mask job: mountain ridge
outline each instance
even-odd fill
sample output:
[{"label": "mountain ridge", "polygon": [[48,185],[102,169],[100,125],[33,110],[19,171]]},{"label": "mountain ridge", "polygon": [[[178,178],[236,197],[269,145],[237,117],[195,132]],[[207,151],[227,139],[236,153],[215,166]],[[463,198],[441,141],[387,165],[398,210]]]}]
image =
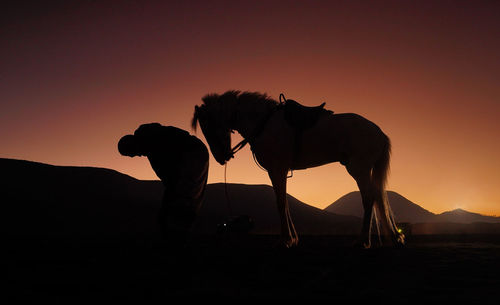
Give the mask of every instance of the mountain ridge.
[{"label": "mountain ridge", "polygon": [[[425,209],[401,195],[393,191],[387,191],[388,200],[397,222],[418,223],[436,223],[441,222],[464,223],[483,222],[500,223],[500,217],[490,216],[468,211],[461,209],[457,209],[437,214],[429,211]],[[363,213],[360,191],[353,191],[343,196],[325,208],[323,210],[343,215],[349,215],[362,217]]]},{"label": "mountain ridge", "polygon": [[[158,231],[157,216],[159,212],[164,188],[160,180],[150,181],[139,180],[114,170],[102,168],[63,166],[56,166],[30,161],[0,158],[0,166],[4,174],[0,179],[0,193],[7,205],[2,205],[4,229],[13,234],[20,232],[28,233],[32,228],[39,228],[49,235],[80,234],[103,234],[107,232],[115,234],[150,234]],[[225,221],[228,217],[239,215],[248,215],[254,219],[256,225],[252,232],[258,234],[279,234],[279,218],[272,187],[265,185],[228,184],[227,188],[234,215],[230,215],[227,205],[224,183],[207,184],[204,202],[200,210],[194,231],[201,234],[215,234],[218,223]],[[336,215],[308,205],[288,195],[291,210],[297,229],[304,234],[357,234],[362,220],[352,216]]]},{"label": "mountain ridge", "polygon": [[[159,235],[158,217],[164,188],[160,180],[140,180],[112,169],[82,166],[58,166],[23,160],[0,158],[0,164],[3,174],[0,178],[0,199],[4,204],[0,205],[2,222],[2,230],[7,236],[24,235],[56,236],[79,235]],[[272,186],[263,184],[254,185],[214,183],[207,185],[204,202],[201,208],[194,227],[195,234],[216,234],[218,224],[233,216],[247,215],[254,219],[256,225],[251,234],[279,234],[279,218]],[[361,229],[361,217],[321,209],[308,205],[287,194],[293,220],[299,235],[358,235]],[[450,227],[449,222],[454,221],[452,213],[443,215],[433,223],[414,227],[417,234],[426,234],[464,232],[495,234],[500,233],[500,229],[489,224],[479,226],[465,222]],[[407,205],[424,216],[435,215],[414,203]],[[405,205],[408,200],[397,193],[388,192],[389,197],[400,198]],[[463,212],[464,215],[474,214],[473,222],[481,221],[475,213]],[[361,203],[355,201],[349,206],[361,208]],[[356,191],[345,195],[356,199]],[[393,207],[397,213],[398,203],[393,201]],[[396,222],[405,222],[404,218],[399,217]]]}]

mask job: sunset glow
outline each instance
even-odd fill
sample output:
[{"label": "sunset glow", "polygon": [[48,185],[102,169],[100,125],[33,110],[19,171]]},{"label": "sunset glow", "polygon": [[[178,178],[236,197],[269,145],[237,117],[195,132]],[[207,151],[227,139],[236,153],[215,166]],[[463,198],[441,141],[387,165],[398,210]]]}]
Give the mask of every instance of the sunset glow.
[{"label": "sunset glow", "polygon": [[[338,113],[355,112],[376,123],[391,138],[393,149],[388,189],[396,191],[426,209],[438,213],[459,207],[473,212],[500,216],[500,3],[493,1],[380,2],[328,1],[282,2],[277,1],[177,2],[87,2],[64,2],[47,7],[41,2],[33,7],[16,7],[5,12],[1,22],[0,117],[0,157],[22,159],[58,165],[92,166],[110,168],[140,179],[157,179],[146,158],[125,158],[117,152],[118,139],[144,123],[157,122],[191,131],[190,122],[194,108],[208,92],[221,93],[230,89],[265,92],[277,100],[280,93],[310,106],[326,102],[326,107]],[[358,187],[342,166],[336,163],[293,173],[288,182],[288,194],[321,209]],[[247,146],[227,166],[227,181],[232,183],[271,184],[267,175],[255,163]],[[209,183],[224,182],[224,169],[211,156]],[[241,140],[240,135],[233,135],[233,144]],[[195,134],[206,143],[202,133]]]}]

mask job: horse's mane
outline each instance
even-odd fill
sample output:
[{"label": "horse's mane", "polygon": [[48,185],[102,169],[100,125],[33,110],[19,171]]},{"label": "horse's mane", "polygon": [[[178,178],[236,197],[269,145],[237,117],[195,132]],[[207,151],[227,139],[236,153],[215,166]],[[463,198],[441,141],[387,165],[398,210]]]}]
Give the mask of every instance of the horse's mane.
[{"label": "horse's mane", "polygon": [[[265,93],[244,91],[244,92],[237,90],[229,90],[222,94],[212,93],[206,95],[202,97],[203,105],[199,107],[210,107],[216,105],[226,105],[238,102],[251,102],[264,103],[269,105],[273,107],[279,103],[273,99]],[[191,125],[192,129],[196,131],[198,119],[198,108],[196,105]]]},{"label": "horse's mane", "polygon": [[220,95],[215,93],[211,93],[206,95],[202,98],[203,104],[209,106],[215,103],[220,103],[242,101],[253,101],[264,102],[268,103],[277,104],[277,102],[265,93],[244,91],[244,92],[237,90],[230,90]]}]

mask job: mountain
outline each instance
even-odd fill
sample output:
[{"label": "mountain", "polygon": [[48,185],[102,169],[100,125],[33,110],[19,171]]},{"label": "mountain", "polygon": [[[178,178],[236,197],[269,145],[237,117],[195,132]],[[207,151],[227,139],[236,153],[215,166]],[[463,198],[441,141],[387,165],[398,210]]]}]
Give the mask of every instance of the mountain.
[{"label": "mountain", "polygon": [[[0,158],[0,168],[2,172],[0,179],[0,210],[1,231],[6,237],[25,236],[80,236],[84,237],[149,236],[156,236],[160,233],[157,220],[164,188],[160,181],[142,181],[110,169],[89,167],[55,166],[35,162]],[[272,187],[267,185],[227,184],[227,196],[224,183],[208,184],[204,201],[193,230],[197,234],[216,234],[217,224],[226,220],[229,216],[248,215],[254,220],[255,226],[251,232],[255,234],[279,234],[279,219]],[[500,234],[500,218],[485,216],[461,210],[456,210],[436,215],[422,208],[395,192],[387,193],[398,222],[412,222],[411,231],[415,234]],[[310,206],[288,195],[291,213],[299,235],[308,234],[331,234],[358,235],[361,227],[362,206],[359,192],[353,192],[344,196],[324,210]]]},{"label": "mountain", "polygon": [[[87,236],[145,235],[157,234],[159,230],[157,219],[163,193],[163,187],[160,181],[142,181],[110,169],[87,167],[54,166],[35,162],[0,158],[0,168],[2,172],[0,179],[0,189],[2,232],[8,236],[23,235],[58,236],[76,235]],[[248,214],[255,222],[253,233],[272,234],[279,234],[279,219],[272,187],[263,185],[227,184],[227,190],[233,215],[230,215],[226,198],[224,184],[208,184],[204,201],[195,225],[195,232],[201,234],[215,234],[217,225],[229,216]],[[352,216],[336,215],[308,205],[288,195],[292,216],[299,234],[357,234],[361,226],[361,219]]]},{"label": "mountain", "polygon": [[[439,214],[435,214],[423,208],[397,193],[389,190],[387,194],[390,205],[397,222],[418,223],[452,223],[463,224],[479,222],[492,223],[500,223],[500,217],[486,216],[479,214],[466,211],[459,209]],[[350,215],[360,217],[363,215],[363,210],[360,192],[357,191],[346,194],[324,209],[327,211],[342,215]]]},{"label": "mountain", "polygon": [[442,222],[465,223],[486,222],[493,223],[500,223],[500,217],[488,216],[483,215],[476,213],[466,211],[462,209],[455,209],[455,210],[444,212],[440,214],[436,215],[434,221],[437,222]]},{"label": "mountain", "polygon": [[162,194],[162,185],[154,181],[141,181],[113,170],[101,168],[56,166],[27,161],[6,159],[0,159],[0,168],[2,172],[0,179],[0,192],[2,227],[2,231],[10,235],[45,235],[49,236],[70,235],[90,235],[143,234],[158,231],[156,219]]},{"label": "mountain", "polygon": [[[432,220],[436,215],[412,202],[394,191],[388,191],[387,196],[392,210],[397,221],[398,222],[407,222],[411,223],[428,222]],[[356,191],[347,194],[340,198],[332,204],[325,208],[326,211],[342,215],[351,215],[359,217],[363,217],[363,207],[360,192]]]},{"label": "mountain", "polygon": [[[229,216],[228,200],[233,215],[249,215],[255,222],[255,228],[254,232],[268,234],[279,234],[279,216],[275,201],[275,195],[272,187],[267,185],[227,184],[227,191],[228,195],[226,199],[224,183],[208,184],[204,203],[199,214],[197,226],[197,231],[211,233],[215,230],[214,221],[220,222]],[[340,215],[329,213],[320,209],[310,206],[298,200],[292,196],[288,195],[288,201],[290,206],[290,210],[296,229],[301,234],[357,234],[361,226],[361,219],[357,217]]]}]

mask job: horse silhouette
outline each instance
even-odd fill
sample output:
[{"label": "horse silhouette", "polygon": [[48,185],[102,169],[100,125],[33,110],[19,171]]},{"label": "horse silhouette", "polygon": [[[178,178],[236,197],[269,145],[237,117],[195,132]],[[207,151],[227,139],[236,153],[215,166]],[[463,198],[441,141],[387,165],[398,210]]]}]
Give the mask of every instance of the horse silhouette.
[{"label": "horse silhouette", "polygon": [[[298,244],[298,237],[289,210],[286,194],[287,175],[289,170],[310,168],[334,162],[341,162],[356,182],[361,193],[364,210],[363,222],[359,244],[369,249],[373,217],[377,222],[377,214],[380,218],[383,232],[390,236],[395,245],[404,245],[404,236],[398,230],[387,199],[385,189],[390,163],[391,145],[390,140],[377,125],[359,115],[351,113],[335,114],[329,110],[322,109],[324,105],[309,110],[315,112],[315,121],[299,131],[289,123],[286,117],[287,110],[286,103],[279,103],[268,96],[257,92],[228,91],[220,95],[213,93],[203,97],[201,106],[196,105],[191,125],[195,131],[198,122],[216,161],[222,165],[234,157],[234,154],[248,142],[256,160],[267,171],[273,186],[280,218],[281,238],[284,246],[292,247]],[[244,140],[231,149],[231,131],[238,131]]]},{"label": "horse silhouette", "polygon": [[207,182],[209,161],[208,151],[204,143],[196,137],[191,135],[187,131],[171,126],[163,126],[158,123],[142,124],[132,135],[126,135],[121,138],[118,144],[118,150],[122,155],[131,157],[140,156],[146,156],[155,172],[162,182],[165,188],[160,215],[160,220],[163,236],[173,243],[184,243],[191,229],[203,199]]}]

